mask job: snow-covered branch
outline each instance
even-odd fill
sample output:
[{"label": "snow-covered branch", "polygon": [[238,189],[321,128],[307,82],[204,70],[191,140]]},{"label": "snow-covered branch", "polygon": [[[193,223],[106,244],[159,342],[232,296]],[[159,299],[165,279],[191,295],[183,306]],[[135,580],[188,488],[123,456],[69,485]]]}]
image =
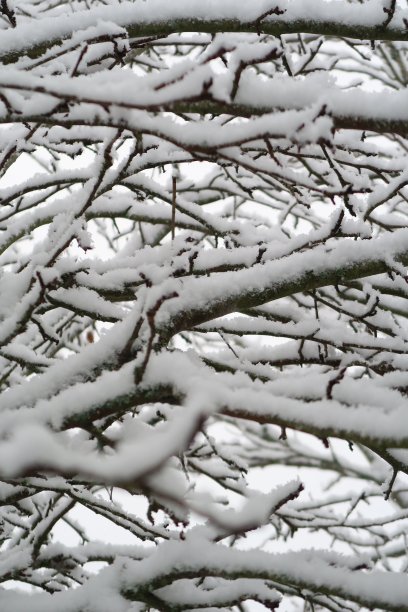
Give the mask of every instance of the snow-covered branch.
[{"label": "snow-covered branch", "polygon": [[35,58],[51,47],[70,37],[80,29],[96,28],[81,40],[91,41],[97,38],[96,27],[102,23],[111,23],[111,35],[117,34],[120,28],[127,31],[130,37],[164,36],[179,32],[201,32],[215,34],[221,32],[256,32],[277,36],[296,33],[304,33],[371,40],[387,40],[406,41],[408,37],[404,9],[391,1],[389,7],[380,0],[371,0],[363,5],[356,3],[352,5],[344,0],[335,0],[329,4],[323,0],[305,0],[301,3],[278,0],[254,0],[250,5],[243,4],[238,7],[233,0],[224,0],[222,8],[211,0],[189,2],[185,0],[170,4],[161,0],[146,0],[136,4],[130,2],[110,3],[106,6],[97,6],[87,10],[77,11],[70,16],[42,18],[42,29],[34,31],[29,25],[23,22],[3,36],[0,45],[0,57],[5,61],[14,61],[26,52]]}]

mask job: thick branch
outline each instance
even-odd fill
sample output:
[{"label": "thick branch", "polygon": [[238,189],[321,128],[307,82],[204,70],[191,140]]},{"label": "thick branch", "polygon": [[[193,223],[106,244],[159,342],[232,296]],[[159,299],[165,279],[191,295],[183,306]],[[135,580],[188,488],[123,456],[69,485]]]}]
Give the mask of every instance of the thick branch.
[{"label": "thick branch", "polygon": [[[331,249],[326,248],[318,248],[302,253],[297,253],[278,260],[257,265],[247,270],[216,274],[208,279],[195,279],[184,285],[183,297],[172,300],[169,306],[171,316],[165,319],[160,326],[164,343],[176,333],[225,315],[242,311],[278,299],[298,293],[387,272],[389,267],[385,261],[387,257],[408,266],[408,230],[402,229],[392,234],[388,234],[372,240],[355,242],[350,239],[344,239]],[[192,295],[198,298],[192,299]]]},{"label": "thick branch", "polygon": [[[262,32],[278,36],[291,33],[306,33],[371,40],[408,40],[408,31],[400,14],[396,13],[388,24],[381,2],[354,6],[344,0],[330,3],[319,0],[309,0],[280,7],[281,1],[266,3],[260,0],[242,4],[238,10],[235,0],[224,0],[221,10],[214,10],[216,4],[205,0],[179,1],[165,5],[157,0],[148,0],[142,3],[125,2],[121,4],[95,8],[41,20],[42,28],[34,28],[30,22],[19,25],[11,31],[2,32],[0,44],[0,58],[6,63],[13,62],[26,53],[36,58],[54,45],[59,44],[79,30],[95,26],[100,22],[112,22],[126,29],[130,37],[142,37],[156,35],[164,36],[177,32],[204,32],[213,34],[219,32]],[[89,38],[94,38],[95,30],[89,33]]]},{"label": "thick branch", "polygon": [[[81,104],[94,105],[92,111],[87,107],[87,115],[83,119],[77,108],[73,121],[70,116],[52,115],[46,105],[45,112],[33,114],[30,106],[15,113],[12,108],[0,114],[0,123],[19,123],[23,122],[70,126],[70,125],[93,124],[130,129],[137,123],[138,130],[172,140],[168,131],[169,121],[156,120],[153,124],[146,115],[118,113],[118,109],[137,111],[188,113],[197,113],[203,116],[225,114],[242,117],[255,117],[267,114],[310,110],[307,118],[299,114],[299,126],[304,120],[310,122],[323,116],[330,118],[334,129],[351,129],[408,135],[408,115],[406,111],[405,91],[394,91],[368,92],[358,87],[346,91],[334,85],[321,75],[313,75],[299,79],[286,77],[266,80],[258,75],[248,73],[242,76],[234,101],[218,100],[217,92],[222,84],[223,75],[206,70],[197,70],[196,80],[190,79],[179,91],[174,88],[163,98],[163,91],[150,91],[147,98],[145,90],[149,77],[128,74],[126,90],[108,90],[90,78],[82,81],[79,88],[71,78],[64,76],[45,78],[33,75],[25,75],[23,81],[18,70],[6,70],[0,79],[0,89],[29,92],[33,94],[48,94],[57,101],[64,101],[72,106]],[[247,139],[274,135],[281,136],[283,117],[270,115],[267,122],[260,119],[253,119]],[[238,139],[233,126],[218,126],[217,138],[213,141],[220,146],[230,146]],[[208,135],[209,123],[196,123],[197,137],[196,149],[206,153],[214,147],[203,145],[204,134]],[[182,135],[178,135],[180,146],[191,147],[191,139],[184,141]],[[204,93],[200,93],[209,78],[214,84]],[[101,116],[100,107],[109,112]]]}]

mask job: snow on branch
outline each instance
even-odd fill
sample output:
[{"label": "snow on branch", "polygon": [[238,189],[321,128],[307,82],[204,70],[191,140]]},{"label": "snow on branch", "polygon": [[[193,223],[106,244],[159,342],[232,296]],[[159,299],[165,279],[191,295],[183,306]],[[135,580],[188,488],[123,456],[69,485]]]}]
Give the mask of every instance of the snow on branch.
[{"label": "snow on branch", "polygon": [[117,34],[119,27],[126,29],[131,37],[162,36],[181,31],[214,33],[221,32],[260,32],[277,36],[294,33],[308,33],[373,40],[397,40],[406,41],[408,36],[403,7],[392,1],[389,8],[380,0],[371,0],[361,6],[357,3],[351,6],[344,0],[333,0],[329,3],[319,0],[305,0],[301,3],[278,0],[255,0],[249,5],[244,4],[238,8],[234,0],[226,0],[221,7],[211,0],[189,2],[180,0],[170,5],[162,0],[146,0],[142,3],[110,3],[106,6],[77,11],[73,15],[53,16],[42,20],[41,29],[34,31],[26,24],[20,24],[4,36],[0,44],[0,57],[7,61],[13,61],[27,51],[33,56],[37,56],[49,47],[71,36],[81,28],[95,28],[88,35],[90,39],[94,38],[99,24],[110,23],[110,35]]}]

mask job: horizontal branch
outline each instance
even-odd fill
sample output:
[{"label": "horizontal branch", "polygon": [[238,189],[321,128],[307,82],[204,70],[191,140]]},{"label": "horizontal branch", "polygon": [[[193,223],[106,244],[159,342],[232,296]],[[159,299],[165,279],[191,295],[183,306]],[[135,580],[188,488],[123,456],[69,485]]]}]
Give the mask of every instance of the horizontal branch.
[{"label": "horizontal branch", "polygon": [[64,101],[71,105],[87,104],[85,115],[77,108],[73,119],[50,113],[49,102],[44,107],[44,112],[38,111],[32,114],[32,99],[28,100],[24,108],[14,112],[11,108],[0,110],[0,123],[36,122],[51,125],[79,125],[84,124],[132,129],[174,141],[174,120],[144,115],[143,111],[154,112],[197,113],[203,116],[225,114],[242,117],[253,117],[252,122],[238,133],[236,126],[229,125],[213,127],[209,121],[195,122],[195,142],[186,136],[177,135],[177,142],[188,149],[195,148],[203,153],[217,146],[230,146],[243,141],[270,136],[280,137],[287,133],[302,142],[302,125],[315,123],[325,117],[328,121],[320,128],[321,136],[330,137],[329,125],[336,129],[351,129],[408,135],[408,116],[405,91],[370,92],[358,87],[346,90],[333,84],[326,75],[314,74],[299,78],[278,76],[268,80],[253,73],[242,74],[234,100],[220,99],[219,92],[224,90],[224,76],[206,65],[184,75],[183,88],[175,84],[157,90],[153,76],[128,73],[125,90],[121,85],[122,75],[115,75],[117,87],[107,89],[105,83],[92,75],[75,79],[64,75],[42,77],[10,69],[3,70],[0,79],[0,89],[29,92],[34,96],[47,94],[57,101]]},{"label": "horizontal branch", "polygon": [[[126,560],[115,564],[105,569],[72,592],[58,592],[54,594],[30,594],[14,591],[5,591],[2,595],[2,611],[13,612],[17,609],[29,609],[34,612],[45,612],[57,610],[61,612],[79,612],[85,608],[91,612],[96,612],[101,598],[114,602],[121,608],[126,601],[144,602],[149,595],[162,603],[164,610],[178,609],[165,599],[171,594],[165,587],[172,584],[176,587],[178,580],[212,576],[234,581],[244,578],[259,580],[262,593],[262,580],[272,581],[278,586],[295,588],[299,593],[304,589],[313,593],[317,591],[323,595],[343,598],[368,609],[377,608],[394,612],[407,612],[408,587],[405,573],[375,571],[361,572],[361,560],[315,550],[273,554],[257,551],[241,551],[220,545],[210,544],[203,539],[196,540],[192,537],[190,542],[173,542],[160,545],[157,551],[140,561]],[[96,591],[100,595],[95,599]]]},{"label": "horizontal branch", "polygon": [[[28,21],[2,33],[0,44],[0,59],[5,63],[14,62],[25,53],[36,58],[54,45],[59,44],[81,30],[90,29],[88,38],[93,39],[97,34],[97,26],[109,22],[126,29],[130,37],[163,36],[178,32],[202,32],[214,34],[220,32],[262,32],[276,36],[293,33],[307,33],[370,40],[408,40],[408,30],[403,21],[403,9],[397,9],[390,20],[384,11],[382,1],[353,5],[343,0],[328,3],[323,0],[304,0],[300,3],[292,2],[254,0],[249,3],[241,3],[239,8],[234,0],[224,0],[222,5],[206,0],[180,0],[166,4],[158,0],[147,0],[139,3],[127,2],[41,19],[41,25]],[[117,29],[112,28],[112,35],[118,34]]]},{"label": "horizontal branch", "polygon": [[408,611],[406,600],[408,586],[404,574],[375,571],[364,573],[358,570],[358,560],[354,560],[354,565],[345,557],[336,556],[326,553],[303,551],[271,555],[257,551],[241,551],[221,546],[207,545],[204,540],[192,543],[191,549],[171,543],[164,546],[167,554],[164,562],[159,561],[165,557],[162,551],[138,564],[134,564],[123,572],[123,585],[128,579],[129,589],[124,589],[124,593],[130,598],[137,596],[140,586],[130,587],[130,579],[144,570],[143,576],[151,574],[149,588],[154,589],[162,588],[178,579],[211,576],[220,576],[228,580],[235,580],[243,577],[270,580],[276,583],[336,597],[342,597],[369,609],[378,608],[398,612]]},{"label": "horizontal branch", "polygon": [[[371,409],[360,406],[353,408],[349,406],[344,407],[331,401],[330,405],[324,401],[309,403],[271,395],[262,407],[255,411],[251,411],[247,407],[233,406],[224,406],[220,412],[224,415],[236,419],[241,419],[264,425],[266,424],[310,434],[322,439],[336,438],[362,445],[374,452],[382,453],[389,447],[408,449],[408,436],[396,436],[395,432],[390,434],[384,431],[389,422],[399,423],[397,413],[391,416],[380,413],[375,414]],[[366,426],[369,420],[378,427],[378,431]],[[400,468],[403,472],[407,473],[407,465]],[[378,433],[382,428],[382,434]]]}]

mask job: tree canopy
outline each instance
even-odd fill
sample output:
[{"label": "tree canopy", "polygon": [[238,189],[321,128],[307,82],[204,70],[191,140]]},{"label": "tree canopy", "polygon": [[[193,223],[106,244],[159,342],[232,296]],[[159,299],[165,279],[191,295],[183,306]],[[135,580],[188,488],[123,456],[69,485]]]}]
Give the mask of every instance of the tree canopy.
[{"label": "tree canopy", "polygon": [[[172,0],[69,0],[0,0],[0,609],[4,612],[106,612],[279,609],[284,610],[408,610],[407,544],[408,514],[408,305],[408,7],[405,0]],[[96,540],[90,531],[89,513],[105,520],[106,529]],[[128,533],[126,544],[108,542],[109,525]],[[71,535],[68,543],[57,536],[62,527]]]}]

